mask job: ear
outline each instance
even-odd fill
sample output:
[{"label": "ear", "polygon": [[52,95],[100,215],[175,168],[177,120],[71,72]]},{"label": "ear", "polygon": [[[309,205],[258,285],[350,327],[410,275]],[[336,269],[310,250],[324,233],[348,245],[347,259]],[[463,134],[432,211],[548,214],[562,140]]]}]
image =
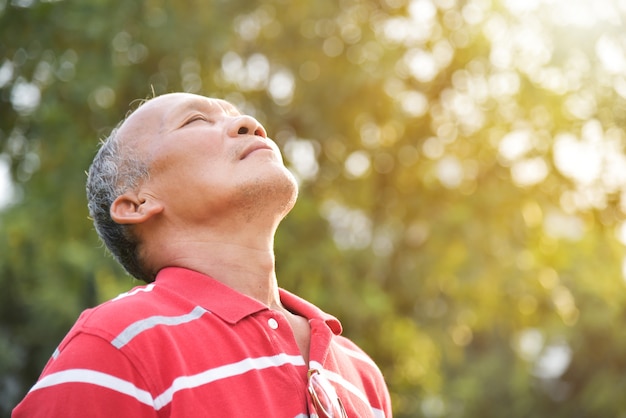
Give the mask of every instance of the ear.
[{"label": "ear", "polygon": [[141,197],[132,192],[127,192],[117,197],[111,206],[110,211],[111,217],[117,224],[140,224],[146,221],[163,210],[163,206],[157,201],[153,199]]}]

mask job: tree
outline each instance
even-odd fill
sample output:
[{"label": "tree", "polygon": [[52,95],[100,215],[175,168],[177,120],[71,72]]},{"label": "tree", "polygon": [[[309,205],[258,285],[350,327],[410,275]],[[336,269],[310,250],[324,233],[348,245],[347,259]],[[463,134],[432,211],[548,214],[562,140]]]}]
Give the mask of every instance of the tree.
[{"label": "tree", "polygon": [[617,328],[626,308],[622,268],[625,167],[626,60],[620,22],[626,15],[621,2],[445,0],[349,0],[288,3],[281,0],[166,3],[156,0],[119,3],[16,0],[0,4],[0,173],[10,172],[10,183],[2,181],[0,223],[0,407],[4,415],[27,390],[79,312],[134,285],[99,245],[85,209],[84,174],[98,144],[136,99],[179,90],[226,98],[262,121],[301,183],[301,198],[280,231],[275,244],[281,285],[306,297],[341,319],[347,334],[367,350],[382,368],[392,393],[396,417],[617,416],[626,410],[621,394],[626,342]]}]

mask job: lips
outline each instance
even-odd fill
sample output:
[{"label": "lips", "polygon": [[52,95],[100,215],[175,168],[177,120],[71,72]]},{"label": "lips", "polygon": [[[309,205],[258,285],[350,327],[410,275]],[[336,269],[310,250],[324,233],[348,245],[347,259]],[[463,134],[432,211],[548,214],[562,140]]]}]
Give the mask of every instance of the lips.
[{"label": "lips", "polygon": [[251,144],[244,148],[243,152],[241,155],[240,160],[244,160],[247,156],[256,151],[265,149],[266,150],[273,150],[272,147],[267,144],[263,142],[255,142]]}]

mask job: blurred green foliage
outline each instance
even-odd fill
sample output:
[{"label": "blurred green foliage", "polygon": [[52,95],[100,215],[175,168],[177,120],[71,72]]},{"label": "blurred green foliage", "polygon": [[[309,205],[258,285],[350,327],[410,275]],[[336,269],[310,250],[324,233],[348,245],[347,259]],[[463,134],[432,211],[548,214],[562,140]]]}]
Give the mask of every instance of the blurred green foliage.
[{"label": "blurred green foliage", "polygon": [[106,254],[87,218],[84,176],[99,142],[138,99],[178,90],[225,98],[259,119],[283,149],[286,160],[301,182],[300,201],[281,227],[276,244],[279,282],[341,318],[346,333],[372,355],[387,377],[396,417],[626,417],[626,338],[620,330],[626,315],[623,266],[624,258],[626,66],[623,1],[421,0],[212,1],[0,0],[0,416],[6,416],[36,379],[43,365],[81,311],[136,285]]}]

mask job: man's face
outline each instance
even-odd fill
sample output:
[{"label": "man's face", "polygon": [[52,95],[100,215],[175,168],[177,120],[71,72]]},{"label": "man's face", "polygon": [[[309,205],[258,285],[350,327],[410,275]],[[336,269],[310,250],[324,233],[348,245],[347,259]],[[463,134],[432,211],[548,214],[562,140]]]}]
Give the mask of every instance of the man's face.
[{"label": "man's face", "polygon": [[226,211],[233,211],[237,206],[252,210],[260,204],[274,204],[282,199],[282,216],[294,205],[297,188],[294,178],[284,166],[280,152],[275,143],[267,137],[264,128],[253,118],[241,115],[229,102],[185,93],[174,93],[152,99],[132,114],[122,126],[119,133],[124,140],[124,146],[132,147],[148,164],[150,177],[142,187],[143,191],[161,202],[169,212],[189,221],[199,220],[205,222]]}]

